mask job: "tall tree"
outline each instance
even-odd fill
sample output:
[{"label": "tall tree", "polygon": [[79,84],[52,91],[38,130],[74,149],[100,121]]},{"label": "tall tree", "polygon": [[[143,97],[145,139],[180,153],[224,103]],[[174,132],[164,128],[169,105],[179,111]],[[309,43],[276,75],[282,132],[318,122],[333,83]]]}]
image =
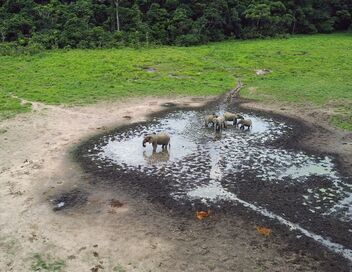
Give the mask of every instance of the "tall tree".
[{"label": "tall tree", "polygon": [[115,9],[116,23],[116,28],[117,32],[120,32],[120,25],[119,10],[119,5],[120,0],[113,0],[115,5]]}]

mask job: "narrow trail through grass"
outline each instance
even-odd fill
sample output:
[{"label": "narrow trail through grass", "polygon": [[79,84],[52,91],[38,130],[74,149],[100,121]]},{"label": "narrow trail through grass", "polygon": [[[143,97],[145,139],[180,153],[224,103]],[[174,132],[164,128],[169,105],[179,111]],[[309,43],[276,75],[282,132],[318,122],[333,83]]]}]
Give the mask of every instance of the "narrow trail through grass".
[{"label": "narrow trail through grass", "polygon": [[[133,49],[129,48],[119,49],[51,51],[32,56],[0,56],[0,118],[8,117],[17,113],[30,110],[30,105],[22,105],[15,96],[31,101],[37,101],[50,104],[78,105],[132,96],[197,95],[217,95],[234,87],[239,78],[247,85],[241,94],[245,97],[266,102],[276,102],[295,103],[333,108],[336,114],[332,118],[333,124],[352,131],[352,34],[333,34],[331,35],[297,36],[289,39],[279,39],[223,42],[194,47],[168,47]],[[258,69],[268,69],[273,72],[264,76],[258,76],[254,71]]]}]

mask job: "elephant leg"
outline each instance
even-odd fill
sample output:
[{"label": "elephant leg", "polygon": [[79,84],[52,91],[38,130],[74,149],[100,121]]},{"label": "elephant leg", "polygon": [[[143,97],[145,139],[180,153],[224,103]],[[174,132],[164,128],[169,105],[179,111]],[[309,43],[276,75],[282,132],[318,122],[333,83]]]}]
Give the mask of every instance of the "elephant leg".
[{"label": "elephant leg", "polygon": [[236,126],[237,126],[237,121],[236,117],[233,121],[233,125]]}]

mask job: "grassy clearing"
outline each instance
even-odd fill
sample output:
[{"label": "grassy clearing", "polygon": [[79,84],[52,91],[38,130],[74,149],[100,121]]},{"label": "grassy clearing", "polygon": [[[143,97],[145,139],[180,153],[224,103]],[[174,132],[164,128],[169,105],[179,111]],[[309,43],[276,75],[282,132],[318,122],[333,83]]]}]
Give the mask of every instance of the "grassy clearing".
[{"label": "grassy clearing", "polygon": [[[333,107],[336,111],[336,116],[332,117],[332,123],[346,129],[352,129],[351,113],[352,95],[352,34],[335,34],[329,35],[299,36],[287,39],[224,42],[188,48],[170,47],[135,49],[53,51],[32,56],[0,57],[0,116],[7,117],[15,113],[30,110],[30,105],[23,106],[13,95],[31,101],[36,101],[52,104],[76,105],[131,96],[153,95],[157,96],[170,95],[214,95],[219,94],[233,87],[238,79],[245,81],[247,88],[242,92],[243,96],[265,102],[280,101],[308,105],[312,104]],[[269,69],[273,72],[265,76],[256,76],[255,69]]]}]

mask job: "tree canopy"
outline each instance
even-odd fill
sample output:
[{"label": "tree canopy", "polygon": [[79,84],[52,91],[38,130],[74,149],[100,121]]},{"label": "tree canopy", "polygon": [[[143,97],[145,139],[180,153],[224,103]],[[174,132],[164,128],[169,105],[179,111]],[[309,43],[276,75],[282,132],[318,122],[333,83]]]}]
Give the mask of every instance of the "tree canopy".
[{"label": "tree canopy", "polygon": [[162,44],[193,45],[233,38],[244,39],[300,33],[327,33],[335,31],[342,31],[351,28],[352,18],[352,0],[346,0],[219,0],[215,1],[197,0],[96,0],[0,0],[0,42],[16,42],[21,45],[26,45],[32,43],[39,44],[47,48],[84,48],[107,47],[123,44]]}]

